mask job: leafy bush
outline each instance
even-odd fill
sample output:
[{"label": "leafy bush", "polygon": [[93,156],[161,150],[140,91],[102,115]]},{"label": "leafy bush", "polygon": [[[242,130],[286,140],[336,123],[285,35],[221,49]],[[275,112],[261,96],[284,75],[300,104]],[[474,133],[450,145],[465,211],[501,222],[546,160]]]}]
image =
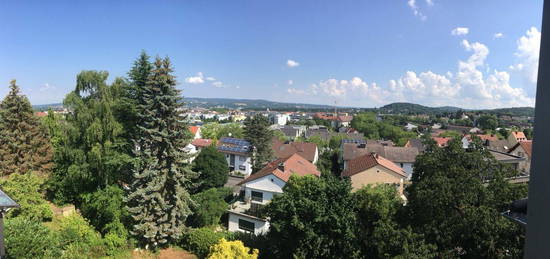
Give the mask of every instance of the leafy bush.
[{"label": "leafy bush", "polygon": [[97,257],[105,254],[106,247],[104,246],[104,242],[99,233],[89,224],[87,220],[78,214],[74,214],[64,218],[56,219],[53,223],[53,229],[58,231],[59,235],[60,247],[65,250],[64,257],[71,258],[80,258],[88,256],[91,257]]},{"label": "leafy bush", "polygon": [[198,181],[200,185],[196,191],[198,192],[212,188],[222,187],[227,181],[228,177],[229,169],[225,156],[221,152],[217,151],[216,146],[209,146],[202,149],[198,156],[197,156],[193,162],[193,171],[200,173]]},{"label": "leafy bush", "polygon": [[57,257],[62,253],[58,246],[58,241],[54,233],[40,222],[38,221],[23,217],[16,217],[5,221],[5,243],[7,258],[52,258]]},{"label": "leafy bush", "polygon": [[199,228],[191,231],[185,234],[182,240],[182,247],[187,250],[192,252],[201,258],[207,257],[210,247],[216,244],[220,239],[225,238],[227,234],[223,232],[217,232],[210,228]]},{"label": "leafy bush", "polygon": [[31,173],[22,175],[18,174],[11,174],[7,180],[0,180],[0,185],[6,193],[18,203],[22,207],[15,209],[13,209],[8,212],[7,217],[24,217],[38,221],[44,221],[52,218],[53,214],[47,202],[43,197],[41,187],[44,181],[38,176]]},{"label": "leafy bush", "polygon": [[[84,217],[86,217],[95,228],[103,234],[106,234],[112,231],[120,232],[121,231],[120,227],[124,221],[128,216],[123,204],[124,191],[117,186],[112,185],[92,193],[82,195],[82,200],[81,211]],[[124,238],[127,234],[123,234]]]},{"label": "leafy bush", "polygon": [[228,205],[225,201],[225,198],[232,195],[231,189],[227,188],[213,188],[206,191],[193,195],[192,198],[196,204],[193,209],[194,213],[189,219],[189,221],[192,226],[199,227],[210,226],[218,224],[222,215],[226,212]]},{"label": "leafy bush", "polygon": [[210,248],[210,253],[208,257],[210,259],[222,259],[226,258],[243,259],[257,259],[259,252],[257,249],[251,249],[244,246],[243,242],[237,240],[235,241],[228,241],[223,238],[216,244]]}]

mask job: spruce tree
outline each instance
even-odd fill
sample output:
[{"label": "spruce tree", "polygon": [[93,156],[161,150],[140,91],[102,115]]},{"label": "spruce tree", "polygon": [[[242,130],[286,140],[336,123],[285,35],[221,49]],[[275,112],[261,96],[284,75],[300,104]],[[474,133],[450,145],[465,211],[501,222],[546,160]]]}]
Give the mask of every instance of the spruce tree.
[{"label": "spruce tree", "polygon": [[176,82],[169,59],[156,58],[153,69],[142,92],[144,103],[138,105],[138,134],[139,138],[135,140],[135,152],[136,160],[133,171],[133,177],[127,199],[127,206],[134,222],[131,233],[147,248],[163,247],[179,239],[182,233],[187,216],[191,213],[189,206],[191,202],[189,194],[186,188],[190,178],[194,174],[186,162],[189,156],[181,150],[191,141],[191,136],[187,133],[187,126],[183,121],[179,114],[183,104],[180,91],[175,88]]},{"label": "spruce tree", "polygon": [[46,131],[41,125],[39,120],[33,113],[32,107],[26,96],[20,94],[20,90],[13,79],[10,84],[10,91],[0,104],[0,175],[4,176],[14,173],[23,173],[33,172],[40,173],[49,173],[53,165],[52,160],[53,154],[53,150]]},{"label": "spruce tree", "polygon": [[272,140],[273,136],[273,132],[269,128],[270,124],[267,118],[259,114],[257,114],[251,118],[247,118],[245,122],[245,139],[249,141],[254,148],[252,162],[253,172],[256,172],[265,166],[268,162],[272,160],[273,156],[273,151],[271,145]]}]

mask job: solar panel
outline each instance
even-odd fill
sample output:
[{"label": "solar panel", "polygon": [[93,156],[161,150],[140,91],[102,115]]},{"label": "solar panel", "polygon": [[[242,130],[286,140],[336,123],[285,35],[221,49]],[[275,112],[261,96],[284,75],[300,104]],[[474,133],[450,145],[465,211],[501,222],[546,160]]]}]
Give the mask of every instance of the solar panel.
[{"label": "solar panel", "polygon": [[19,207],[19,205],[12,199],[1,190],[0,191],[0,208],[6,208]]},{"label": "solar panel", "polygon": [[349,143],[362,144],[366,144],[366,141],[362,139],[344,139],[343,138],[342,143]]}]

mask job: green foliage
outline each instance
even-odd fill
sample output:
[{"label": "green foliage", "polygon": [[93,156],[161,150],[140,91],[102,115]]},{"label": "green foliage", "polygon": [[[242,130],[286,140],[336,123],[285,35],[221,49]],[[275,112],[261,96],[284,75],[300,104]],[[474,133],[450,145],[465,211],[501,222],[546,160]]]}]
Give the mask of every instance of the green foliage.
[{"label": "green foliage", "polygon": [[376,114],[372,113],[362,113],[355,115],[351,123],[351,127],[355,129],[364,134],[366,138],[373,139],[382,139],[391,140],[399,146],[403,146],[409,139],[417,137],[417,134],[413,132],[407,132],[400,126],[393,125],[390,121],[378,121],[376,118]]},{"label": "green foliage", "polygon": [[116,120],[113,107],[121,98],[114,89],[124,82],[118,79],[111,85],[106,84],[108,73],[104,71],[83,71],[78,75],[75,90],[68,94],[64,101],[64,105],[73,112],[66,115],[66,122],[63,127],[63,137],[55,154],[56,168],[48,184],[49,195],[57,203],[73,203],[79,205],[81,194],[94,192],[97,188],[104,188],[109,185],[117,183],[124,178],[131,161],[127,150],[129,143],[122,136],[124,132],[122,125]]},{"label": "green foliage", "polygon": [[321,153],[318,160],[316,165],[319,171],[323,174],[331,174],[337,177],[339,177],[341,172],[341,169],[339,163],[339,149],[334,149],[336,150],[327,150]]},{"label": "green foliage", "polygon": [[58,258],[61,254],[61,250],[58,246],[59,242],[55,234],[40,222],[29,218],[21,217],[14,218],[11,218],[5,221],[5,230],[4,234],[5,238],[6,258]]},{"label": "green foliage", "polygon": [[[323,150],[323,149],[328,147],[329,145],[329,143],[328,142],[323,140],[320,136],[315,135],[310,137],[305,141],[308,142],[315,143],[317,146],[319,150]],[[297,139],[296,141],[298,141]]]},{"label": "green foliage", "polygon": [[272,244],[271,249],[275,256],[281,258],[337,258],[344,254],[352,258],[357,253],[353,222],[355,222],[354,201],[350,195],[351,187],[349,181],[341,181],[335,177],[330,176],[319,178],[312,176],[298,177],[292,176],[284,188],[284,193],[274,198],[266,207],[266,212],[270,220],[270,230],[267,236]]},{"label": "green foliage", "polygon": [[462,134],[458,133],[460,132],[449,130],[447,130],[440,134],[439,133],[439,137],[446,137],[460,140],[461,138],[462,140]]},{"label": "green foliage", "polygon": [[533,138],[533,129],[531,128],[527,128],[523,130],[524,133],[527,139],[532,140]]},{"label": "green foliage", "polygon": [[33,110],[29,101],[26,96],[21,95],[15,80],[12,80],[10,84],[10,91],[0,104],[0,176],[4,176],[16,173],[24,174],[31,172],[45,174],[49,174],[53,165],[52,161],[53,149],[46,131],[40,123],[37,117],[33,115]]},{"label": "green foliage", "polygon": [[195,183],[199,185],[196,192],[198,192],[212,188],[222,187],[227,181],[229,172],[229,168],[225,156],[220,152],[218,152],[215,146],[213,145],[201,149],[200,153],[194,160],[192,166],[194,172],[198,172],[200,175]]},{"label": "green foliage", "polygon": [[193,215],[188,219],[193,227],[201,227],[217,225],[220,221],[220,217],[227,211],[228,205],[225,199],[232,196],[232,190],[229,188],[213,188],[196,194],[192,196],[192,200],[196,203],[193,207]]},{"label": "green foliage", "polygon": [[123,205],[123,201],[124,191],[119,187],[115,185],[111,185],[103,189],[101,189],[93,193],[84,194],[82,198],[82,204],[80,209],[84,217],[88,218],[93,226],[104,235],[111,234],[111,239],[114,234],[119,235],[123,238],[126,238],[127,234],[122,224],[127,220],[128,214]]},{"label": "green foliage", "polygon": [[227,258],[240,259],[257,259],[259,252],[257,249],[251,249],[244,246],[243,242],[237,240],[235,241],[228,241],[222,237],[218,243],[210,247],[210,252],[208,258],[211,259],[223,259]]},{"label": "green foliage", "polygon": [[220,139],[223,137],[228,137],[230,136],[236,138],[244,138],[244,131],[239,123],[229,123],[221,124],[217,122],[210,122],[201,126],[201,134],[203,138],[212,139]]},{"label": "green foliage", "polygon": [[106,250],[105,246],[100,234],[94,230],[94,229],[88,222],[88,221],[78,214],[76,213],[63,218],[55,219],[52,228],[58,233],[59,243],[59,247],[64,250],[63,257],[69,258],[98,257],[105,254]]},{"label": "green foliage", "polygon": [[412,184],[407,189],[409,201],[407,206],[410,220],[414,230],[424,234],[427,241],[436,245],[440,256],[445,257],[457,256],[464,254],[471,258],[520,257],[524,235],[524,231],[498,214],[509,203],[526,195],[521,188],[515,187],[506,181],[505,177],[515,176],[516,172],[497,162],[482,146],[478,139],[473,143],[468,150],[462,149],[460,140],[454,140],[445,148],[437,148],[431,143],[425,152],[417,157],[412,178]]},{"label": "green foliage", "polygon": [[245,131],[244,133],[246,141],[247,139],[255,149],[252,161],[253,172],[256,172],[265,166],[268,162],[272,160],[273,156],[273,151],[271,146],[273,135],[272,130],[269,129],[270,124],[267,118],[261,114],[257,114],[251,118],[247,118],[245,121]]},{"label": "green foliage", "polygon": [[496,116],[494,115],[490,115],[486,114],[481,116],[480,117],[477,121],[477,123],[481,129],[486,130],[495,130],[498,126],[498,120]]},{"label": "green foliage", "polygon": [[53,214],[49,205],[43,196],[42,186],[44,181],[41,177],[31,173],[22,175],[16,174],[11,175],[6,179],[0,179],[0,185],[6,194],[7,194],[17,202],[20,206],[20,208],[15,208],[7,212],[7,217],[22,217],[39,222],[52,219]]},{"label": "green foliage", "polygon": [[47,116],[43,118],[42,123],[43,127],[47,130],[50,140],[51,143],[54,149],[58,149],[57,148],[60,144],[63,136],[62,135],[62,128],[61,130],[62,119],[60,115],[54,113],[51,107],[48,111],[48,115]]},{"label": "green foliage", "polygon": [[187,125],[180,117],[180,111],[183,106],[181,92],[177,89],[172,67],[169,59],[156,58],[153,68],[143,89],[142,95],[136,97],[138,105],[138,130],[134,137],[135,153],[136,158],[132,172],[126,204],[133,223],[131,233],[138,241],[140,245],[150,248],[164,247],[180,239],[187,217],[191,213],[190,206],[191,202],[187,187],[195,174],[191,170],[190,165],[186,163],[190,156],[181,150],[191,141]]},{"label": "green foliage", "polygon": [[500,128],[498,131],[498,135],[499,134],[501,135],[503,139],[507,139],[510,133],[510,131],[504,128]]},{"label": "green foliage", "polygon": [[216,244],[221,239],[226,237],[226,233],[222,232],[217,232],[210,228],[203,227],[203,228],[194,229],[184,235],[181,241],[181,246],[185,249],[194,253],[200,258],[204,258],[208,255],[210,247]]},{"label": "green foliage", "polygon": [[433,258],[435,247],[432,245],[427,245],[424,240],[422,235],[413,232],[411,228],[403,228],[398,225],[397,220],[397,212],[403,208],[403,203],[401,199],[398,195],[394,186],[388,185],[381,185],[374,187],[368,186],[361,189],[354,194],[357,206],[357,214],[358,224],[356,228],[362,254],[369,258]]}]

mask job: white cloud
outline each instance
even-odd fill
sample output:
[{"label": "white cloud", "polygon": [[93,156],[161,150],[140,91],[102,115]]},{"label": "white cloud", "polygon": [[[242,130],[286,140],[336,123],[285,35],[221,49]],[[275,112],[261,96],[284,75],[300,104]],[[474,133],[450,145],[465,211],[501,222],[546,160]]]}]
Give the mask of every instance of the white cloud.
[{"label": "white cloud", "polygon": [[288,88],[287,91],[289,94],[296,95],[302,95],[306,94],[306,91],[304,90],[302,90],[294,88]]},{"label": "white cloud", "polygon": [[217,80],[213,77],[207,77],[206,80],[209,81],[214,81]]},{"label": "white cloud", "polygon": [[536,27],[531,27],[526,33],[526,35],[522,36],[517,42],[517,50],[515,54],[518,59],[518,63],[510,67],[512,70],[521,72],[528,83],[532,84],[536,84],[538,71],[538,66],[540,47],[541,34]]},{"label": "white cloud", "polygon": [[[408,0],[407,5],[408,3],[409,8],[412,10],[414,15],[418,17],[423,21],[425,21],[427,18],[419,9],[417,5],[415,0]],[[427,1],[427,2],[429,6],[429,2],[433,4],[434,3],[430,1]]]},{"label": "white cloud", "polygon": [[286,63],[288,67],[293,68],[291,67],[296,67],[300,65],[297,61],[291,60],[290,59],[286,61],[288,62]]},{"label": "white cloud", "polygon": [[293,85],[294,84],[293,80],[288,80],[287,84],[288,82],[288,85]]},{"label": "white cloud", "polygon": [[429,6],[433,6],[434,5],[433,0],[426,0],[426,4]]},{"label": "white cloud", "polygon": [[197,75],[198,76],[189,77],[185,78],[185,82],[192,84],[200,84],[204,83],[204,76],[202,72],[198,72]]},{"label": "white cloud", "polygon": [[465,27],[458,27],[454,29],[451,32],[452,35],[457,36],[467,35],[469,32],[469,28]]},{"label": "white cloud", "polygon": [[494,40],[495,39],[496,39],[504,37],[504,34],[500,32],[496,33],[493,35]]},{"label": "white cloud", "polygon": [[40,87],[39,90],[41,92],[49,91],[54,89],[56,88],[48,83],[46,83]]},{"label": "white cloud", "polygon": [[[510,80],[510,74],[505,71],[489,70],[489,65],[485,62],[490,52],[488,47],[481,43],[462,40],[460,45],[470,54],[466,60],[459,60],[456,72],[449,72],[442,74],[435,73],[429,70],[424,72],[407,71],[399,78],[390,80],[386,86],[380,86],[375,83],[368,83],[359,77],[354,77],[349,80],[341,80],[334,78],[328,79],[312,85],[305,89],[298,89],[292,88],[287,91],[291,93],[299,93],[310,98],[326,102],[327,97],[335,99],[342,103],[364,106],[376,106],[394,102],[411,102],[434,106],[444,106],[449,105],[467,108],[488,108],[522,106],[534,106],[534,98],[527,95],[522,88],[512,87]],[[528,45],[526,40],[520,40],[521,46]],[[520,49],[532,49],[525,46]]]},{"label": "white cloud", "polygon": [[212,85],[216,87],[222,87],[223,85],[224,84],[220,81],[215,81],[217,82],[213,82]]}]

